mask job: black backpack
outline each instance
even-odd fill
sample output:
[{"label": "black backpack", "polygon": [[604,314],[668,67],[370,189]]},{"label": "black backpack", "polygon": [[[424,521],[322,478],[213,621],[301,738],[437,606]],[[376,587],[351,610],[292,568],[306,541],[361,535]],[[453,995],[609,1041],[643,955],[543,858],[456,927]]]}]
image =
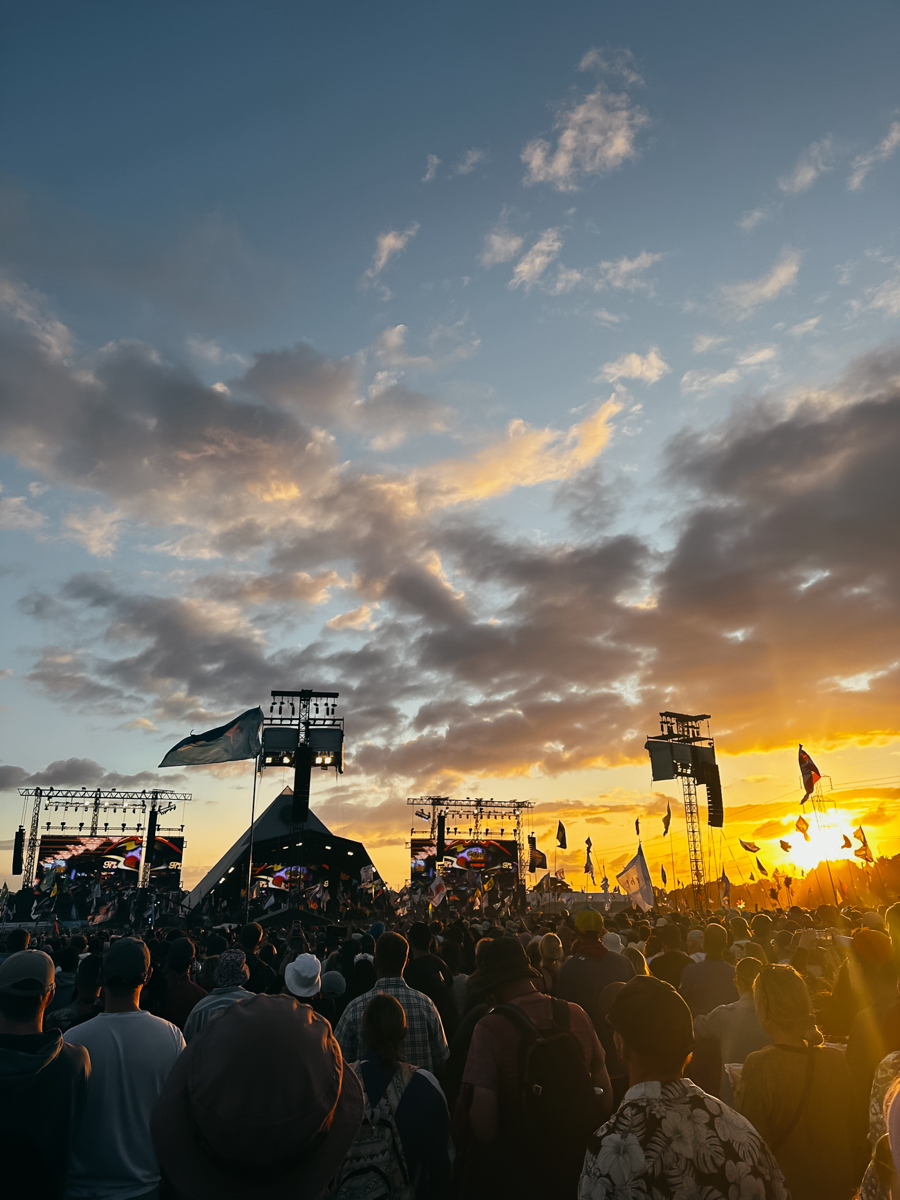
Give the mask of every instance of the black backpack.
[{"label": "black backpack", "polygon": [[490,1012],[503,1015],[515,1026],[520,1035],[518,1055],[518,1109],[515,1119],[525,1145],[553,1145],[583,1154],[590,1136],[603,1122],[603,1105],[594,1088],[580,1041],[571,1031],[569,1004],[565,1001],[552,998],[552,1019],[549,1023],[535,1024],[517,1004],[495,1006]]}]

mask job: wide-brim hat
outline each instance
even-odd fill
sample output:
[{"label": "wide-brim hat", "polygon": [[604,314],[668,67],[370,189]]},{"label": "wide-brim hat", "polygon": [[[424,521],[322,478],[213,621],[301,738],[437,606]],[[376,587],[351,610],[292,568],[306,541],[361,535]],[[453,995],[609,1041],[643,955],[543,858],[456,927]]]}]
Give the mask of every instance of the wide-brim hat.
[{"label": "wide-brim hat", "polygon": [[151,1135],[161,1171],[178,1195],[196,1200],[244,1200],[258,1183],[260,1166],[251,1147],[265,1145],[284,1155],[274,1159],[268,1150],[265,1162],[266,1192],[292,1194],[313,1200],[322,1194],[340,1166],[361,1125],[365,1103],[359,1079],[344,1061],[329,1022],[292,997],[261,995],[232,1006],[202,1030],[175,1062],[151,1117]]},{"label": "wide-brim hat", "polygon": [[524,948],[518,940],[502,938],[492,940],[478,955],[478,968],[469,979],[469,990],[476,994],[483,994],[504,983],[530,978],[541,979],[541,974],[531,966]]}]

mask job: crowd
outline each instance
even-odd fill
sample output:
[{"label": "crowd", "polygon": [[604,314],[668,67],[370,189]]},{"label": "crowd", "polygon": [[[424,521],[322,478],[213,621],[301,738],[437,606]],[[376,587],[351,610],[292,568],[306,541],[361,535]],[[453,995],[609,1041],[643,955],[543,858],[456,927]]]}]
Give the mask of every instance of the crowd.
[{"label": "crowd", "polygon": [[146,936],[36,937],[16,927],[0,943],[0,1177],[9,1196],[35,1192],[68,1200],[219,1200],[268,1196],[441,1200],[533,1192],[544,1200],[697,1200],[889,1200],[900,1192],[900,909],[900,903],[880,912],[822,906],[813,912],[603,915],[591,909],[552,918],[540,914],[497,922],[406,920],[360,928],[172,928]]}]

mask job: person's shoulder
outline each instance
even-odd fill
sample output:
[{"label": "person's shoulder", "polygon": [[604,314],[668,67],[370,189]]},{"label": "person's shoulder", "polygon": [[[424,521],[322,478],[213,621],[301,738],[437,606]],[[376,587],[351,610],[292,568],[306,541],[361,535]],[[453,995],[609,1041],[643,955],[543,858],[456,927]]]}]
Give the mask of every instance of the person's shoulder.
[{"label": "person's shoulder", "polygon": [[414,1098],[419,1102],[427,1104],[441,1103],[446,1107],[446,1096],[437,1078],[431,1071],[420,1067],[414,1071],[407,1085],[407,1089]]},{"label": "person's shoulder", "polygon": [[75,1074],[90,1072],[90,1056],[89,1051],[83,1043],[75,1040],[71,1041],[64,1037],[60,1050],[60,1060],[67,1064],[68,1068]]}]

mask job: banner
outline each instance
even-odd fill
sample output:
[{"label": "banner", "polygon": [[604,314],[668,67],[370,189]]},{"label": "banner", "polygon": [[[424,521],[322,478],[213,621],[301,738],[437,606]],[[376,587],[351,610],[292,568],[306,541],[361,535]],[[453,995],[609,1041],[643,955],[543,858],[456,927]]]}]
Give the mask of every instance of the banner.
[{"label": "banner", "polygon": [[653,887],[649,869],[641,846],[637,853],[621,872],[617,873],[616,878],[622,890],[632,902],[646,912],[653,907],[654,901]]}]

